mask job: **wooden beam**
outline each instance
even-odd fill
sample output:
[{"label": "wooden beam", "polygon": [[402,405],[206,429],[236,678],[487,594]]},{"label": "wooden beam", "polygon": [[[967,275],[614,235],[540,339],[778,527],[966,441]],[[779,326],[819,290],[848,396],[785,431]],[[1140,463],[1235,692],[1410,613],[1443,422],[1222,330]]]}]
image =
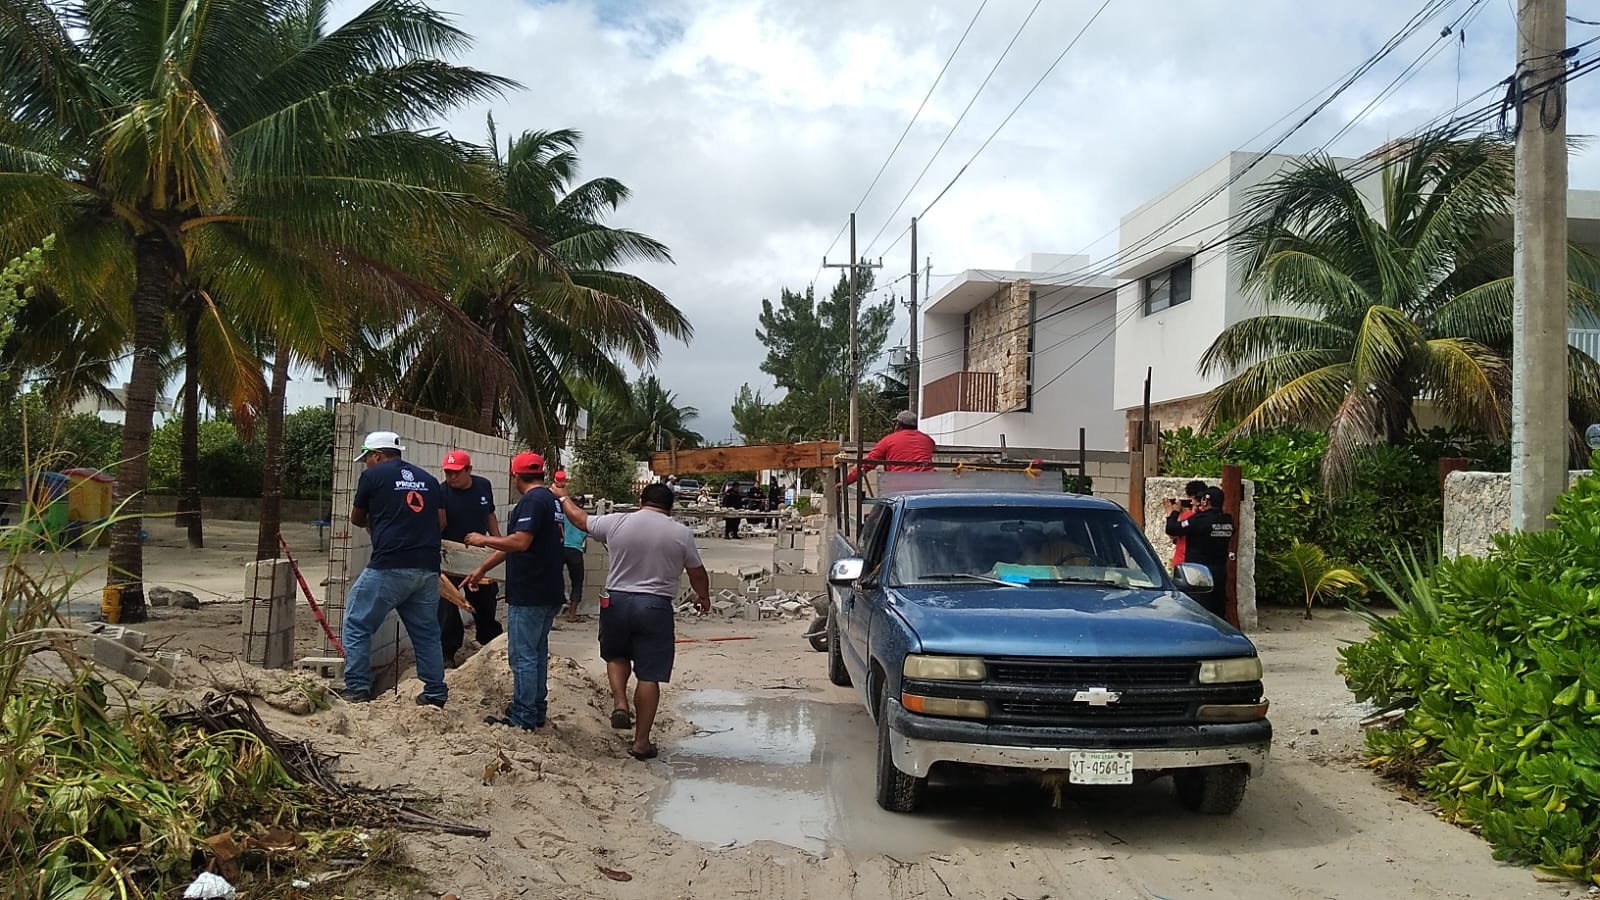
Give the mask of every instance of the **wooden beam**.
[{"label": "wooden beam", "polygon": [[681,475],[778,469],[798,469],[825,468],[833,465],[833,457],[839,453],[840,445],[835,441],[815,441],[798,443],[704,448],[651,454],[651,471],[659,475]]}]

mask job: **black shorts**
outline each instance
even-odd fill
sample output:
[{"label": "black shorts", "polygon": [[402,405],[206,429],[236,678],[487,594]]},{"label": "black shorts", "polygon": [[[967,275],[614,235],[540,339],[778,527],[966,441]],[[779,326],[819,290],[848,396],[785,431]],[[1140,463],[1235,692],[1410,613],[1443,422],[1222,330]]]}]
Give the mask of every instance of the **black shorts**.
[{"label": "black shorts", "polygon": [[627,660],[632,662],[635,676],[641,681],[670,682],[675,654],[675,624],[671,598],[649,594],[612,591],[608,602],[601,607],[599,619],[599,640],[600,654],[605,661]]}]

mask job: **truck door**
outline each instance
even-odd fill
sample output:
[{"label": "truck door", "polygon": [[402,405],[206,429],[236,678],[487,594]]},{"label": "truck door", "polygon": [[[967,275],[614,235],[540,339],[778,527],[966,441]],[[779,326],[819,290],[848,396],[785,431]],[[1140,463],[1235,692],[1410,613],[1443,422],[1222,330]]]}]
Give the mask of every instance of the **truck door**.
[{"label": "truck door", "polygon": [[863,577],[846,596],[842,631],[846,639],[844,654],[859,685],[864,683],[870,657],[869,626],[877,606],[882,603],[882,584],[883,570],[890,531],[889,522],[891,518],[889,503],[879,502],[873,506],[864,520],[860,545],[865,563]]}]

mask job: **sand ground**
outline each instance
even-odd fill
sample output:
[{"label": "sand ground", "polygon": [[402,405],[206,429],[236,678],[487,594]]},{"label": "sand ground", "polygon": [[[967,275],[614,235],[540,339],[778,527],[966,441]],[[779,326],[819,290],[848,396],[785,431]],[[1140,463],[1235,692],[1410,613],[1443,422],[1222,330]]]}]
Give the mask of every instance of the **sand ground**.
[{"label": "sand ground", "polygon": [[[1334,672],[1340,642],[1360,639],[1365,627],[1350,615],[1326,611],[1308,623],[1289,611],[1267,610],[1255,638],[1265,661],[1276,738],[1273,762],[1233,817],[1198,817],[1181,809],[1165,781],[1143,787],[1067,793],[1059,809],[1038,786],[936,785],[927,812],[911,817],[882,813],[871,800],[874,730],[854,691],[827,683],[823,658],[801,639],[806,622],[683,622],[678,667],[659,731],[662,759],[641,763],[624,755],[625,740],[604,721],[609,707],[591,621],[563,625],[553,636],[551,728],[529,735],[481,723],[509,700],[510,684],[502,638],[448,673],[452,699],[444,710],[414,706],[415,680],[372,703],[298,715],[263,707],[272,727],[339,753],[342,774],[369,784],[406,784],[441,798],[443,814],[489,827],[490,838],[407,835],[405,847],[431,893],[368,885],[350,896],[499,898],[1029,898],[1189,898],[1554,897],[1582,893],[1582,887],[1541,883],[1529,870],[1497,863],[1479,837],[1446,824],[1362,768],[1358,758],[1362,714]],[[194,591],[204,601],[200,610],[157,609],[146,626],[152,646],[185,650],[189,657],[175,693],[193,695],[236,678],[242,569],[253,548],[253,528],[243,523],[212,523],[205,551],[187,551],[176,528],[152,527],[146,582]],[[76,563],[87,574],[74,614],[85,618],[97,595],[102,551],[81,554]],[[320,632],[303,603],[297,642],[303,653],[321,652]],[[285,534],[303,556],[315,558],[315,529],[293,525]],[[718,565],[720,540],[704,541],[709,565]],[[317,561],[306,568],[319,597],[323,568]]]}]

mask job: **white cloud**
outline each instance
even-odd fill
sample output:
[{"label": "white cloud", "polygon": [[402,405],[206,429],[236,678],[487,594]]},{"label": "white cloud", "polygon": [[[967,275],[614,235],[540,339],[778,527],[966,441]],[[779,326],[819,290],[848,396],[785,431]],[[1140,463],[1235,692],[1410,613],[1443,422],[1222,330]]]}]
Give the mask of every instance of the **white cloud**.
[{"label": "white cloud", "polygon": [[[503,135],[529,128],[575,127],[586,133],[585,172],[623,179],[636,195],[615,221],[653,234],[673,248],[677,266],[640,268],[688,312],[697,330],[693,345],[669,347],[659,368],[664,383],[701,411],[701,431],[718,440],[730,433],[729,405],[740,383],[769,384],[757,367],[765,352],[753,336],[761,299],[806,283],[977,7],[976,2],[793,0],[574,0],[554,4],[512,0],[435,2],[478,40],[461,62],[517,79],[528,88],[493,106]],[[1112,241],[1093,242],[1114,228],[1121,215],[1246,142],[1368,56],[1414,12],[1414,5],[1367,0],[1330,4],[1261,0],[1216,4],[1113,0],[1103,17],[924,221],[920,245],[938,271],[1006,267],[1030,251],[1112,253]],[[1046,2],[942,154],[871,252],[876,257],[955,174],[1083,23],[1095,4]],[[1026,0],[991,0],[921,118],[860,213],[863,251],[970,98],[1032,4]],[[1455,36],[1433,61],[1331,149],[1360,153],[1452,107],[1458,91]],[[1459,0],[1283,148],[1303,152],[1332,136],[1433,41],[1443,23],[1469,8]],[[1511,71],[1513,30],[1506,7],[1490,2],[1468,28],[1461,59],[1460,96],[1472,96]],[[1572,96],[1570,130],[1591,132],[1599,109],[1582,82]],[[482,139],[484,109],[472,109],[447,123],[462,138]],[[1573,186],[1596,186],[1600,171],[1593,155],[1573,159]],[[884,281],[909,267],[904,242],[887,252]],[[335,15],[350,15],[360,4],[346,1]],[[1578,25],[1569,44],[1588,36]],[[829,256],[846,257],[842,240]]]}]

